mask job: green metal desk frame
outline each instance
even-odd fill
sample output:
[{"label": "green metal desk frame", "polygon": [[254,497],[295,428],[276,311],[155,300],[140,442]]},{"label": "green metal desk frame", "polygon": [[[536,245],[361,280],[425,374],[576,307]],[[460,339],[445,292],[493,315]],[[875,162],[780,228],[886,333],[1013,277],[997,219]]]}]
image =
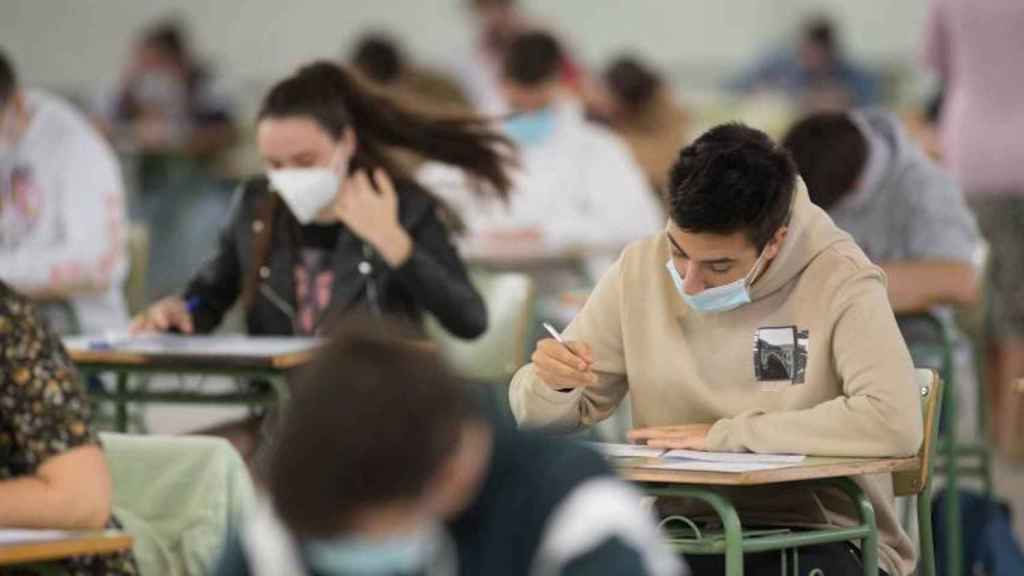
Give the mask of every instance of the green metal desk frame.
[{"label": "green metal desk frame", "polygon": [[[272,406],[285,402],[289,395],[286,379],[289,370],[269,367],[218,367],[209,363],[193,364],[188,362],[151,364],[91,363],[78,364],[79,371],[86,376],[105,374],[113,374],[116,378],[113,391],[102,390],[89,393],[92,401],[99,403],[106,402],[115,404],[115,429],[120,432],[126,432],[128,427],[128,403],[163,403],[201,405],[219,405]],[[267,380],[271,385],[271,389],[218,393],[208,393],[200,391],[153,391],[131,386],[131,375],[166,374],[216,376]]]},{"label": "green metal desk frame", "polygon": [[725,554],[725,576],[742,576],[744,572],[743,554],[778,550],[783,553],[782,576],[786,576],[788,568],[794,576],[800,573],[798,555],[794,552],[791,565],[787,561],[786,552],[801,547],[836,542],[857,541],[861,543],[864,576],[878,576],[878,533],[873,506],[860,488],[848,477],[817,481],[837,486],[854,502],[860,514],[860,524],[846,528],[833,528],[795,532],[783,531],[744,531],[737,511],[731,502],[712,486],[641,482],[644,492],[654,496],[670,498],[690,498],[702,501],[711,506],[722,522],[723,535],[703,535],[689,519],[683,519],[693,535],[689,537],[676,537],[670,534],[670,542],[679,553],[693,555]]}]

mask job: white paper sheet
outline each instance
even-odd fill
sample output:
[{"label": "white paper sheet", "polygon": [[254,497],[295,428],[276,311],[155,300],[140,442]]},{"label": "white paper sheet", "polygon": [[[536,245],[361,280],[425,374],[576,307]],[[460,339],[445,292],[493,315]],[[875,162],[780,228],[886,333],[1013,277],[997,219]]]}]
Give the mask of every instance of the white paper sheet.
[{"label": "white paper sheet", "polygon": [[155,355],[225,356],[251,358],[263,358],[313,350],[322,342],[314,338],[286,337],[249,337],[240,335],[218,336],[198,335],[146,334],[135,336],[123,334],[99,335],[70,337],[63,340],[65,347],[71,350],[110,350]]},{"label": "white paper sheet", "polygon": [[803,462],[807,458],[803,455],[779,454],[742,453],[724,452],[712,452],[678,449],[665,452],[661,457],[667,460],[693,460],[709,462],[734,463],[793,464]]},{"label": "white paper sheet", "polygon": [[614,458],[640,457],[645,458],[657,458],[667,451],[660,448],[653,448],[641,445],[634,444],[591,442],[590,445],[607,457]]},{"label": "white paper sheet", "polygon": [[680,460],[661,458],[655,461],[642,461],[634,465],[641,468],[655,468],[659,470],[679,470],[735,473],[784,468],[792,465],[788,463],[731,462],[721,462],[690,460]]},{"label": "white paper sheet", "polygon": [[16,529],[0,529],[0,546],[41,542],[49,542],[71,538],[73,537],[73,533],[57,530],[38,530]]}]

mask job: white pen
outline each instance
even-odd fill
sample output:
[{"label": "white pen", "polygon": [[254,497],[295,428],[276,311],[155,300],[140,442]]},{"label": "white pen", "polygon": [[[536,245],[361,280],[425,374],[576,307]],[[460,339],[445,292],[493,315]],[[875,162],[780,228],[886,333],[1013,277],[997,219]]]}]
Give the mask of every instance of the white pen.
[{"label": "white pen", "polygon": [[574,356],[582,360],[584,360],[572,350],[561,336],[559,332],[548,322],[543,322],[542,325],[551,336],[558,342],[568,351]]}]

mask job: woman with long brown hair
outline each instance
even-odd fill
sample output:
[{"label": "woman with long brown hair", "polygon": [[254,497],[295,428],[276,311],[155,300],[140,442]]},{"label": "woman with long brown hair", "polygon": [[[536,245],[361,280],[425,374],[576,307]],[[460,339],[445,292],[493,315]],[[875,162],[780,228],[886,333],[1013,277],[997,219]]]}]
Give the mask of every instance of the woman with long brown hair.
[{"label": "woman with long brown hair", "polygon": [[424,313],[432,313],[449,332],[464,338],[475,338],[486,329],[486,310],[448,236],[456,220],[432,194],[405,174],[390,158],[390,151],[398,149],[460,168],[477,180],[479,192],[504,197],[510,185],[506,169],[513,157],[513,146],[480,118],[433,118],[414,113],[367,89],[351,73],[333,63],[316,61],[275,85],[264,98],[258,121],[258,145],[268,173],[245,184],[234,200],[229,224],[223,232],[218,253],[195,276],[183,294],[159,301],[136,319],[134,328],[205,332],[213,329],[241,295],[245,306],[248,331],[252,334],[300,335],[317,334],[330,318],[356,308],[419,323]]}]

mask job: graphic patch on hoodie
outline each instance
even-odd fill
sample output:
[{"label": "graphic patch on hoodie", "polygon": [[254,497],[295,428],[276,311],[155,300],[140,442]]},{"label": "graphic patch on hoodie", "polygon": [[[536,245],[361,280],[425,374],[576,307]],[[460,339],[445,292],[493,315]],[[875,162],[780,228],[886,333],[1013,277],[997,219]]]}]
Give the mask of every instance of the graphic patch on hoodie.
[{"label": "graphic patch on hoodie", "polygon": [[789,385],[804,383],[807,362],[809,335],[809,330],[802,330],[793,324],[789,326],[759,327],[754,335],[753,362],[755,379],[762,384],[762,388],[768,390],[777,390]]}]

